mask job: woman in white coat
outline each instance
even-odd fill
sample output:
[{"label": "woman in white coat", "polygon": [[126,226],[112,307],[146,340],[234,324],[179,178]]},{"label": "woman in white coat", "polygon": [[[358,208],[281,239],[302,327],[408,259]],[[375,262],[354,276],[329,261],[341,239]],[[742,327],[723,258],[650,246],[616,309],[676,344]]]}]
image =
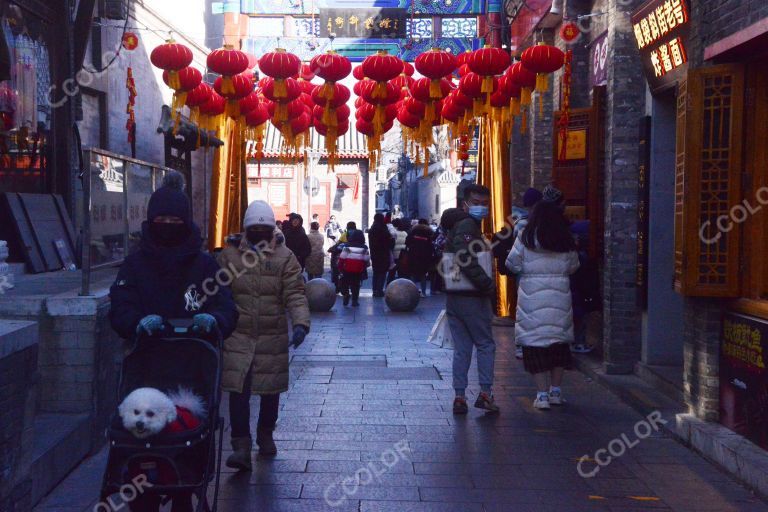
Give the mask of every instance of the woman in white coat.
[{"label": "woman in white coat", "polygon": [[541,201],[534,207],[527,225],[515,242],[506,262],[507,269],[518,275],[519,287],[515,331],[516,343],[522,345],[525,370],[534,375],[538,393],[533,406],[538,409],[549,409],[551,405],[561,405],[563,401],[560,387],[564,371],[571,363],[570,345],[574,339],[573,316],[569,276],[577,270],[579,265],[575,241],[569,230],[568,223],[559,207],[552,202]]}]

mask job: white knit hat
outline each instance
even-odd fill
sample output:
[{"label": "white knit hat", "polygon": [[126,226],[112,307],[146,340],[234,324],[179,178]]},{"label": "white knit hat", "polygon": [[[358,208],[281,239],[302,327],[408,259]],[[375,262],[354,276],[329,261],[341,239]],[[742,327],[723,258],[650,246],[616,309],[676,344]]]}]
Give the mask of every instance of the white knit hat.
[{"label": "white knit hat", "polygon": [[260,200],[255,200],[248,207],[245,214],[243,225],[246,230],[249,227],[259,225],[275,227],[276,221],[274,213],[271,207],[267,202]]}]

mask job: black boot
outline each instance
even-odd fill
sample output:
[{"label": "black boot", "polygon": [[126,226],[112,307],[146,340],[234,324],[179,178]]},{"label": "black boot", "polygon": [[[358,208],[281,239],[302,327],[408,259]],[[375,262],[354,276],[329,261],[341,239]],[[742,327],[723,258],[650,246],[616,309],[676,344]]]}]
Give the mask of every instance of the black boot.
[{"label": "black boot", "polygon": [[270,429],[257,429],[257,438],[256,442],[259,448],[259,454],[262,456],[267,456],[269,457],[277,455],[277,448],[273,438],[273,431]]},{"label": "black boot", "polygon": [[344,306],[348,306],[350,301],[350,296],[348,295],[344,295],[343,300],[343,304]]}]

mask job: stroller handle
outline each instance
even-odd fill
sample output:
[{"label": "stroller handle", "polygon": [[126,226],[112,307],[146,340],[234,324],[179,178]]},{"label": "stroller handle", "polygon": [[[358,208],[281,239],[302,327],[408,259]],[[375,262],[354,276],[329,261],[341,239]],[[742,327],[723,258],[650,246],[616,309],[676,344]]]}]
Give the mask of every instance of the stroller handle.
[{"label": "stroller handle", "polygon": [[210,342],[216,347],[221,346],[222,334],[218,325],[215,325],[210,333],[206,333],[195,329],[192,318],[178,318],[174,319],[163,319],[163,329],[160,331],[151,335],[144,333],[137,333],[136,338],[137,343],[143,339],[164,339],[200,337]]}]

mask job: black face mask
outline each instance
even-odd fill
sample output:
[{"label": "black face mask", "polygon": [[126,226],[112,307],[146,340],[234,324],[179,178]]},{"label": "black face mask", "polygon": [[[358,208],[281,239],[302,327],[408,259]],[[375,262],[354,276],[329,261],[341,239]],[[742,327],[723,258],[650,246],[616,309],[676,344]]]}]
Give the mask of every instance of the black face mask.
[{"label": "black face mask", "polygon": [[150,233],[154,242],[158,245],[166,247],[173,247],[181,245],[189,236],[189,229],[185,224],[169,223],[151,222],[149,228]]},{"label": "black face mask", "polygon": [[262,228],[248,228],[246,231],[246,238],[252,246],[258,246],[263,242],[267,243],[271,242],[274,234],[273,230],[266,229]]}]

